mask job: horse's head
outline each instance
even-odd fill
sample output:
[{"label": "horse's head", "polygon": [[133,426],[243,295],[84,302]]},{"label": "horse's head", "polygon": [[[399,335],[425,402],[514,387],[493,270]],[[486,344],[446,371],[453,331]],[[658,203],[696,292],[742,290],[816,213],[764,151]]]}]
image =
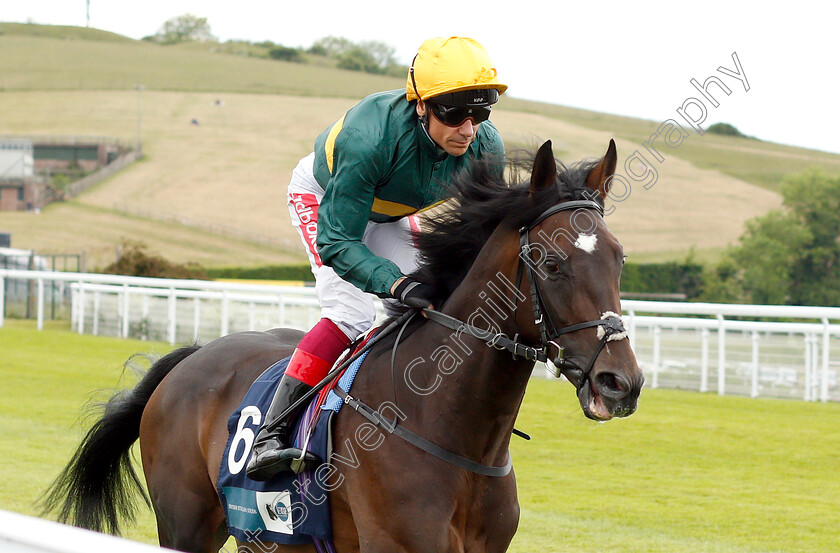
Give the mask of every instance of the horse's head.
[{"label": "horse's head", "polygon": [[[612,139],[606,154],[583,178],[586,182],[569,183],[567,175],[558,173],[550,142],[545,142],[536,155],[530,183],[530,194],[534,200],[551,198],[540,216],[520,231],[522,264],[531,290],[523,282],[523,290],[530,298],[536,322],[534,332],[548,348],[549,360],[575,385],[582,410],[590,419],[605,420],[618,416],[627,416],[634,413],[644,380],[620,317],[619,279],[624,259],[623,247],[608,228],[602,214],[603,206],[616,165],[616,149]],[[557,189],[561,199],[557,203]]]}]

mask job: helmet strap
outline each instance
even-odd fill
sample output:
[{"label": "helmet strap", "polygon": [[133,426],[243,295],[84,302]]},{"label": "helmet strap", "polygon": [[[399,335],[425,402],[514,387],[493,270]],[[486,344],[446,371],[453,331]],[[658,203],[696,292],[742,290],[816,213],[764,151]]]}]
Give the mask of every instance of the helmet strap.
[{"label": "helmet strap", "polygon": [[[434,146],[438,154],[445,153],[445,151],[431,136],[429,130],[429,109],[427,107],[424,115],[418,117],[425,135],[433,146]],[[409,69],[409,73],[418,102],[422,101],[416,83],[414,72],[414,64],[419,54],[418,52],[413,59]]]},{"label": "helmet strap", "polygon": [[413,87],[418,100],[422,99],[417,88],[416,82],[414,74],[414,64],[419,54],[418,52],[413,59],[411,65],[409,69],[409,74],[411,78],[412,84]]},{"label": "helmet strap", "polygon": [[429,129],[429,113],[428,108],[424,116],[417,115],[419,120],[423,131],[430,144],[434,146],[438,156],[446,153],[444,149],[431,137]]}]

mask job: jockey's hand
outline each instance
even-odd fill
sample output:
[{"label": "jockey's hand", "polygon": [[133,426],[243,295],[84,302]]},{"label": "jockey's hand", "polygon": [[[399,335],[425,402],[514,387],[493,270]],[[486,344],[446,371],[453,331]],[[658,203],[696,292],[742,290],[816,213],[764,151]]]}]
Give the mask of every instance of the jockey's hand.
[{"label": "jockey's hand", "polygon": [[410,307],[421,309],[424,308],[431,308],[432,304],[430,298],[433,297],[433,286],[422,283],[410,277],[404,277],[396,283],[392,292],[393,297]]}]

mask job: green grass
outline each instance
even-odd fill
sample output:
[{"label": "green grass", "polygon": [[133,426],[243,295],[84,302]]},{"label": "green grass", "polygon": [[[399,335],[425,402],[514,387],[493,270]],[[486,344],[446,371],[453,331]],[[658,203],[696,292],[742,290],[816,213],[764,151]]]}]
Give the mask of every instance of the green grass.
[{"label": "green grass", "polygon": [[518,443],[514,450],[523,511],[522,539],[514,550],[599,551],[619,548],[628,552],[678,551],[707,552],[833,551],[840,539],[840,483],[837,477],[837,453],[840,442],[836,429],[840,407],[836,404],[814,404],[777,400],[755,400],[678,391],[644,390],[638,413],[629,419],[598,425],[582,421],[567,403],[570,387],[534,382],[529,389],[519,426],[534,435],[535,444]]},{"label": "green grass", "polygon": [[[840,541],[840,479],[837,474],[840,435],[837,430],[840,405],[726,397],[678,391],[644,390],[638,413],[629,418],[598,425],[583,418],[570,385],[537,379],[531,382],[517,426],[534,436],[531,442],[515,439],[512,448],[522,510],[521,525],[510,550],[516,552],[667,552],[718,553],[833,552]],[[74,424],[80,409],[94,391],[115,386],[121,379],[123,361],[134,352],[166,353],[167,345],[78,335],[59,325],[40,333],[28,322],[9,321],[0,331],[0,349],[5,352],[0,369],[0,458],[0,508],[35,515],[32,503],[68,459],[85,427]],[[129,538],[154,543],[156,534],[151,513],[142,510],[138,525],[127,532]]]},{"label": "green grass", "polygon": [[67,40],[99,41],[108,42],[135,42],[133,39],[114,33],[97,29],[71,26],[45,25],[30,23],[0,23],[0,35],[13,36],[11,35],[49,38]]},{"label": "green grass", "polygon": [[141,84],[150,90],[265,93],[302,96],[359,98],[376,91],[397,88],[405,85],[402,79],[324,67],[235,55],[213,49],[219,47],[214,43],[187,44],[166,46],[144,41],[108,42],[97,40],[72,40],[52,37],[2,34],[0,38],[0,90],[127,90]]},{"label": "green grass", "polygon": [[[163,354],[172,349],[166,344],[83,336],[71,332],[65,324],[53,323],[48,331],[38,332],[31,321],[8,321],[0,331],[0,351],[4,352],[0,369],[0,452],[0,483],[0,509],[37,516],[35,501],[69,459],[88,426],[78,423],[83,406],[90,401],[107,399],[108,393],[122,381],[126,385],[133,385],[132,371],[123,371],[122,364],[136,352]],[[153,515],[144,509],[139,518],[140,525],[125,533],[131,539],[154,542],[156,536]]]}]

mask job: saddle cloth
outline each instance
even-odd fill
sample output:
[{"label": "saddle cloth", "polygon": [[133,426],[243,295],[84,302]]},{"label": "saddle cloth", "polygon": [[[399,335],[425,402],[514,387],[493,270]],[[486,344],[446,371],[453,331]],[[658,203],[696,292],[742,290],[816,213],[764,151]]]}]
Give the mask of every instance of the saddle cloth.
[{"label": "saddle cloth", "polygon": [[[291,545],[314,544],[319,552],[333,553],[328,491],[335,468],[326,462],[313,470],[296,475],[290,472],[281,473],[266,482],[258,482],[246,477],[245,468],[251,454],[251,447],[290,358],[284,358],[268,368],[253,384],[228,421],[229,436],[223,456],[217,483],[217,491],[225,511],[229,533],[241,541],[275,543]],[[323,460],[329,460],[332,452],[331,435],[332,419],[344,402],[332,391],[336,384],[349,393],[354,378],[366,356],[365,352],[328,386],[321,391],[300,414],[296,423],[293,440],[296,447],[305,448]]]}]

